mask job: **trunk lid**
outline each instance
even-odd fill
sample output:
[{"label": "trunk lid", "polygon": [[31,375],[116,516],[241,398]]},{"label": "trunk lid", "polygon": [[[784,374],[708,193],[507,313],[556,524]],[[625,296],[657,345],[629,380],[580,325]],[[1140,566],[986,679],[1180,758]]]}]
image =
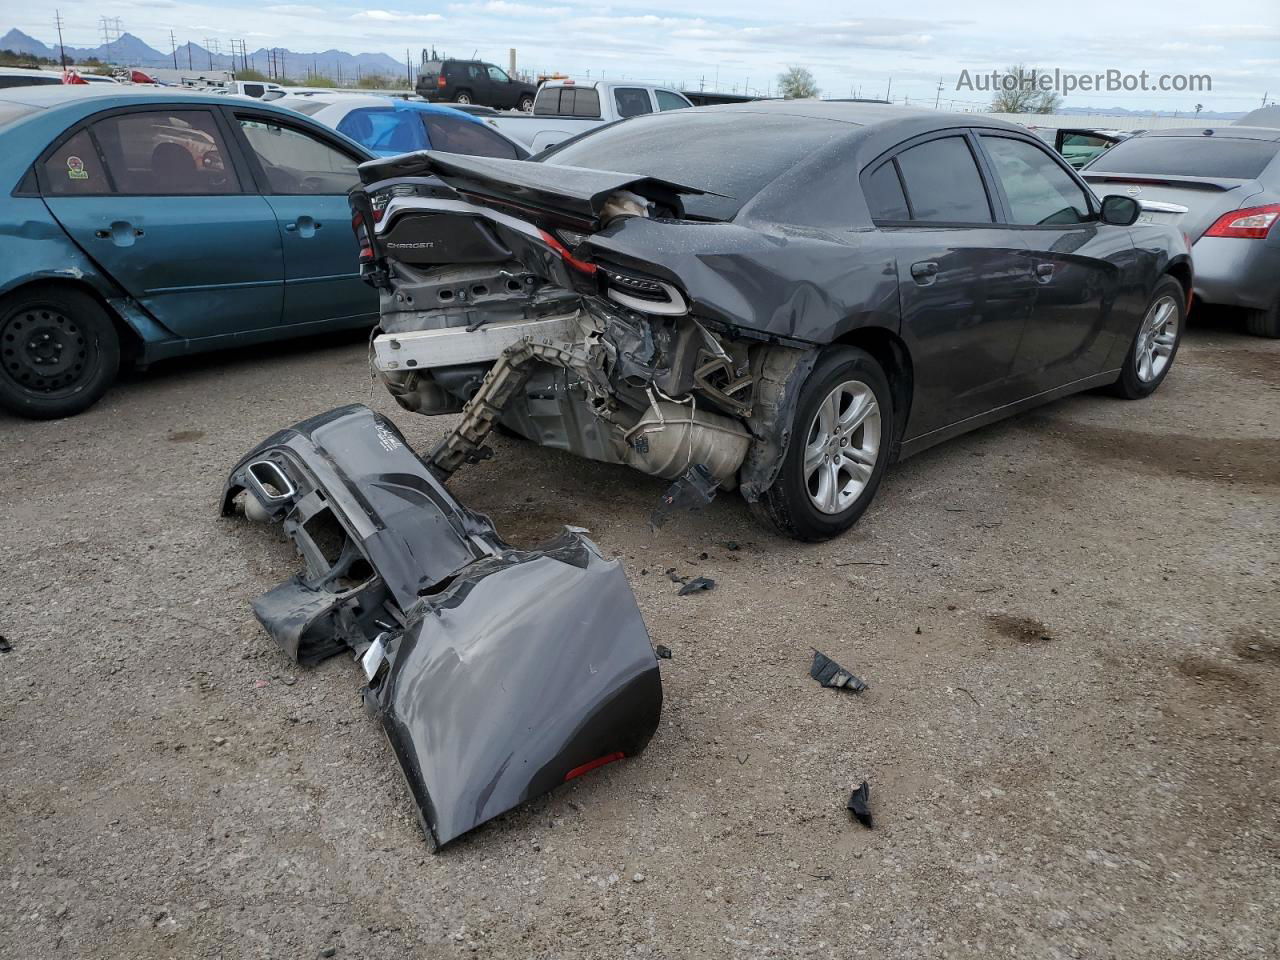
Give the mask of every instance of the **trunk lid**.
[{"label": "trunk lid", "polygon": [[1176,226],[1194,242],[1223,214],[1240,207],[1262,188],[1255,180],[1165,175],[1161,174],[1095,173],[1085,170],[1081,174],[1100,198],[1111,195],[1132,196],[1143,207],[1138,222],[1159,223]]}]

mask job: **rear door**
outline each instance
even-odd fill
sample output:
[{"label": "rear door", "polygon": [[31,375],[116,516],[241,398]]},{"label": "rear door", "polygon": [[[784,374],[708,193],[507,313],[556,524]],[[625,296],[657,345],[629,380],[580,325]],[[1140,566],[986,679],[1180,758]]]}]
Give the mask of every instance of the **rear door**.
[{"label": "rear door", "polygon": [[887,159],[880,158],[863,173],[863,188],[875,223],[896,250],[903,332],[913,359],[917,395],[906,439],[914,438],[983,413],[1014,399],[1009,386],[1015,353],[1036,297],[1027,250],[1018,233],[995,221],[996,206],[980,171],[973,138],[964,131],[953,130],[910,140]]},{"label": "rear door", "polygon": [[1032,137],[1003,132],[982,132],[979,138],[993,176],[1006,221],[1030,249],[1036,296],[1032,319],[1025,329],[1014,362],[1014,376],[1027,394],[1039,393],[1101,372],[1119,337],[1131,337],[1136,319],[1128,316],[1128,299],[1116,306],[1122,271],[1134,264],[1135,256],[1129,228],[1100,224],[1094,200],[1057,156]]},{"label": "rear door", "polygon": [[181,337],[196,339],[274,327],[280,322],[284,273],[282,247],[274,213],[255,187],[215,109],[187,105],[149,106],[100,114],[68,132],[38,163],[38,176],[46,205],[68,233],[104,271],[166,327]]},{"label": "rear door", "polygon": [[359,278],[358,249],[351,227],[346,193],[359,182],[357,166],[363,159],[337,140],[310,126],[289,121],[276,114],[231,108],[227,110],[259,186],[276,216],[284,254],[284,324],[356,326],[375,320],[378,311],[377,294]]}]

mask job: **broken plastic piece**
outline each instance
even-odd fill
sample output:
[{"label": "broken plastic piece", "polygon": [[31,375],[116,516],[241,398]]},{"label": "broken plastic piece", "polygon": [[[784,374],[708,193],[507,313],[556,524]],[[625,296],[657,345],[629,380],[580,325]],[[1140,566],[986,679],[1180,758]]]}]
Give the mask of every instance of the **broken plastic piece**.
[{"label": "broken plastic piece", "polygon": [[6,653],[11,652],[12,646],[8,640],[4,636],[0,636],[0,653]]},{"label": "broken plastic piece", "polygon": [[303,558],[303,571],[253,602],[254,612],[288,657],[309,665],[346,650],[363,656],[366,709],[381,725],[410,788],[424,832],[437,847],[600,762],[638,755],[658,726],[663,692],[653,647],[619,561],[608,559],[574,527],[535,550],[517,550],[502,541],[488,519],[460,505],[391,422],[358,404],[333,410],[279,432],[255,448],[232,471],[221,502],[224,515],[231,515],[241,497],[253,501],[245,516],[280,522]]},{"label": "broken plastic piece", "polygon": [[710,590],[714,588],[717,582],[714,579],[700,576],[684,584],[678,592],[678,596],[684,596],[698,592]]},{"label": "broken plastic piece", "polygon": [[868,782],[864,780],[859,787],[853,790],[847,803],[847,808],[858,822],[869,829],[873,827],[873,817],[869,807],[869,796],[870,792]]},{"label": "broken plastic piece", "polygon": [[815,649],[814,656],[809,675],[825,687],[851,690],[856,693],[868,689],[868,685],[859,677]]},{"label": "broken plastic piece", "polygon": [[662,644],[658,644],[655,648],[656,656],[661,659],[672,659],[672,652],[670,648]]},{"label": "broken plastic piece", "polygon": [[704,464],[698,463],[693,465],[666,490],[650,518],[650,525],[653,530],[665,525],[673,513],[680,510],[697,511],[712,502],[719,487],[719,483]]}]

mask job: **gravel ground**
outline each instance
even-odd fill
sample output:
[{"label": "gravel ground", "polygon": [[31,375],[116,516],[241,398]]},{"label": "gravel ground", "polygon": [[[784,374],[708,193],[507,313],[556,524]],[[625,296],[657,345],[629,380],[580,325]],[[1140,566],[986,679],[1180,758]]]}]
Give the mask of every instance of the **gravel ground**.
[{"label": "gravel ground", "polygon": [[[390,751],[358,702],[362,673],[346,658],[299,670],[277,652],[252,618],[247,601],[297,568],[291,548],[268,529],[215,516],[224,473],[245,450],[283,424],[359,399],[390,415],[421,450],[449,425],[402,412],[368,382],[363,343],[334,339],[187,361],[129,379],[86,415],[53,424],[0,418],[4,583],[0,628],[13,650],[0,655],[0,958],[413,957],[1271,957],[1280,952],[1280,770],[1277,729],[1280,664],[1280,346],[1221,326],[1192,329],[1167,384],[1145,403],[1079,396],[952,442],[891,469],[876,503],[850,535],[817,547],[780,540],[756,527],[735,496],[651,534],[645,521],[664,483],[497,436],[494,460],[459,472],[455,492],[516,544],[531,545],[571,521],[623,560],[654,640],[669,645],[662,726],[646,752],[529,803],[432,856]],[[806,677],[812,646],[827,652],[872,684],[859,696],[822,689]],[[871,782],[875,830],[851,822],[844,801],[862,778]],[[678,599],[665,568],[715,577],[716,590]]]}]

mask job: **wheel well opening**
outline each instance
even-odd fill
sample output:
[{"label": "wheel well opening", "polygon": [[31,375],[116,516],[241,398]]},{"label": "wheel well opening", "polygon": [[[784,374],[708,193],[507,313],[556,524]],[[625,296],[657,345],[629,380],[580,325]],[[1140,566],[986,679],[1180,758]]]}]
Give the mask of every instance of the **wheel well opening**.
[{"label": "wheel well opening", "polygon": [[1192,274],[1189,265],[1185,263],[1176,263],[1169,266],[1167,273],[1178,281],[1183,288],[1185,294],[1189,299],[1192,289]]},{"label": "wheel well opening", "polygon": [[26,283],[7,292],[4,299],[30,294],[39,290],[61,290],[76,291],[89,297],[99,304],[110,319],[119,340],[123,363],[131,365],[142,355],[143,342],[136,332],[101,295],[91,284],[69,279],[42,279]]},{"label": "wheel well opening", "polygon": [[894,332],[881,328],[865,328],[850,332],[838,340],[839,344],[857,347],[867,352],[880,364],[889,382],[894,404],[894,459],[908,421],[913,393],[913,369],[909,352],[904,342]]}]

